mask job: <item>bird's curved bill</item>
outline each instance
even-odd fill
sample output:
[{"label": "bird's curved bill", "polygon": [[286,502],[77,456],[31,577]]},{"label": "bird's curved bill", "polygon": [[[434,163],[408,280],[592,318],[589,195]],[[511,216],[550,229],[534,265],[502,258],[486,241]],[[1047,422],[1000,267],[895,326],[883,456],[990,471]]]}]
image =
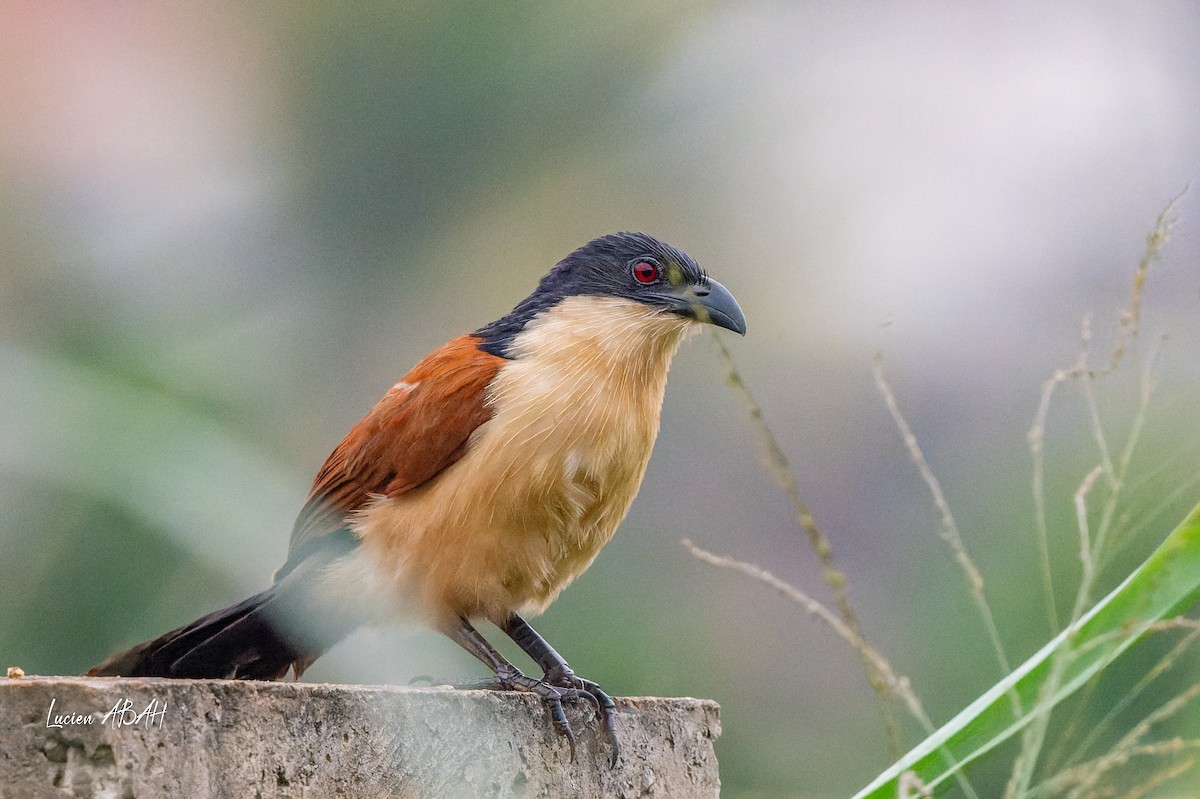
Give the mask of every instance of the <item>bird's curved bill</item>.
[{"label": "bird's curved bill", "polygon": [[688,285],[672,296],[672,309],[675,313],[730,330],[742,335],[746,333],[746,320],[738,303],[731,293],[716,281],[709,279],[705,285]]}]

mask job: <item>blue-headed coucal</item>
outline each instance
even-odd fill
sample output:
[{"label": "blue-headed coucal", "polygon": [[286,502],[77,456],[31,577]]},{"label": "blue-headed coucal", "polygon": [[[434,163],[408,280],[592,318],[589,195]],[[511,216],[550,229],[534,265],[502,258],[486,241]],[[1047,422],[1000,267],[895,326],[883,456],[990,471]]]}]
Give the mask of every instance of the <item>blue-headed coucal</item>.
[{"label": "blue-headed coucal", "polygon": [[[89,675],[277,679],[291,669],[296,677],[331,646],[359,625],[416,618],[448,636],[493,670],[498,688],[536,692],[549,702],[556,727],[574,741],[560,704],[563,698],[584,698],[598,707],[615,748],[611,698],[594,683],[578,677],[559,654],[522,618],[543,611],[566,585],[586,569],[623,519],[639,488],[657,433],[669,363],[682,339],[702,321],[745,334],[745,319],[734,297],[682,251],[643,233],[621,233],[597,238],[563,259],[542,279],[534,292],[502,318],[434,350],[393,386],[337,446],[321,468],[292,532],[288,558],[266,591],[112,657],[90,670]],[[471,622],[489,620],[517,642],[544,672],[540,680],[525,676],[485,640]]]}]

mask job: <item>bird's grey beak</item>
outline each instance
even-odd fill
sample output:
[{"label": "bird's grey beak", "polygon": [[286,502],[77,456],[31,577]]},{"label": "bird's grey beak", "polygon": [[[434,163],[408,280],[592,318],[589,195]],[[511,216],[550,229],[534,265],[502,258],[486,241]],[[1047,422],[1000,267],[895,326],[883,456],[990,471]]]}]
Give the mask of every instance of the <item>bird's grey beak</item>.
[{"label": "bird's grey beak", "polygon": [[746,323],[744,315],[738,303],[731,293],[716,281],[709,279],[705,285],[689,285],[681,293],[675,310],[680,314],[733,331],[741,335],[745,335]]}]

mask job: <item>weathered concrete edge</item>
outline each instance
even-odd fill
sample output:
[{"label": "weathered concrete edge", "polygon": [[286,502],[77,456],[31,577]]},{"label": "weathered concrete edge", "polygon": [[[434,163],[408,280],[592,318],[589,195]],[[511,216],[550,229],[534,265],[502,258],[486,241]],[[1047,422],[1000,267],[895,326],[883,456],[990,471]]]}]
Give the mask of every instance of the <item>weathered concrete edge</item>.
[{"label": "weathered concrete edge", "polygon": [[618,698],[616,723],[622,756],[616,768],[607,767],[608,745],[588,707],[568,706],[567,713],[580,738],[574,763],[566,742],[554,733],[541,700],[526,694],[430,688],[210,680],[168,680],[28,676],[0,683],[0,796],[187,796],[544,797],[583,796],[711,798],[719,795],[719,779],[713,743],[720,733],[719,705],[706,699],[644,697]]}]

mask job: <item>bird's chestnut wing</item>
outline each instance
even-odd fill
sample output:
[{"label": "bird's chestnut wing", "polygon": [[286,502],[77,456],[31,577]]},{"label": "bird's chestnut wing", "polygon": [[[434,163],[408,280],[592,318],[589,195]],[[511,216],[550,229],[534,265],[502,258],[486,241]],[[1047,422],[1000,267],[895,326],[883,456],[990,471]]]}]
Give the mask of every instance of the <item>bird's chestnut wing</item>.
[{"label": "bird's chestnut wing", "polygon": [[506,360],[478,349],[479,338],[463,335],[436,349],[404,376],[340,442],[322,466],[294,526],[287,564],[275,575],[277,580],[323,544],[322,539],[345,530],[347,516],[378,496],[396,497],[427,482],[464,455],[472,432],[491,417],[486,390]]}]

